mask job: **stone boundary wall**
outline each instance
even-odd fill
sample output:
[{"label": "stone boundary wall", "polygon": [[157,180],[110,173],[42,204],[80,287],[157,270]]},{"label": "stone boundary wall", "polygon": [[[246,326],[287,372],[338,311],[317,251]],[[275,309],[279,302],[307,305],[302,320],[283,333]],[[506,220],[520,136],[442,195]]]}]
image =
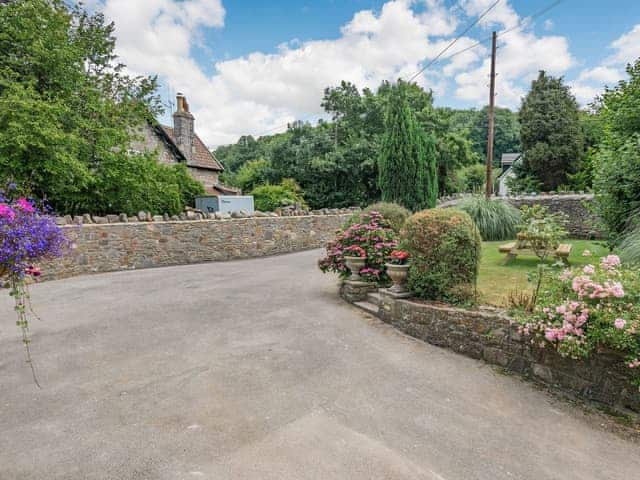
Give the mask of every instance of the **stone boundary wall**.
[{"label": "stone boundary wall", "polygon": [[55,279],[90,273],[96,273],[256,257],[287,253],[320,247],[335,236],[335,231],[353,214],[342,213],[302,216],[274,216],[183,221],[154,221],[150,222],[67,225],[62,226],[73,247],[67,256],[42,264],[43,279]]},{"label": "stone boundary wall", "polygon": [[[594,194],[556,194],[554,195],[520,196],[512,197],[494,197],[497,199],[509,202],[518,209],[524,205],[532,206],[535,205],[542,205],[547,207],[551,213],[562,213],[566,214],[568,222],[566,226],[571,238],[586,239],[599,239],[604,237],[598,228],[598,217],[590,210],[589,205],[593,203],[594,199]],[[442,202],[437,206],[440,208],[455,207],[463,197],[459,197]]]},{"label": "stone boundary wall", "polygon": [[[535,381],[585,399],[603,404],[613,410],[640,418],[640,392],[630,383],[631,377],[629,369],[624,365],[623,358],[615,353],[600,353],[584,360],[573,360],[562,357],[553,350],[536,347],[527,336],[520,335],[517,327],[503,310],[490,308],[472,310],[395,298],[387,294],[381,293],[376,315],[387,323],[414,337],[435,345],[447,348],[475,359],[482,359],[488,363],[498,365]],[[348,294],[350,289],[342,287],[343,297],[352,301],[357,300]]]}]

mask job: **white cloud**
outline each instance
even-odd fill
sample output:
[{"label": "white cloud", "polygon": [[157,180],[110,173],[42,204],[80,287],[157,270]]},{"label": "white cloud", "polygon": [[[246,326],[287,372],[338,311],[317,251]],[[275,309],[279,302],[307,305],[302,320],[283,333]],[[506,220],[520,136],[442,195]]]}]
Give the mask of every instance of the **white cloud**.
[{"label": "white cloud", "polygon": [[572,85],[572,89],[579,103],[583,105],[587,105],[593,101],[595,97],[603,92],[605,86],[613,86],[620,80],[625,78],[624,67],[627,63],[631,63],[640,57],[640,24],[636,24],[629,32],[625,33],[611,43],[610,48],[614,50],[614,53],[606,58],[601,64],[595,67],[582,70],[576,80]]},{"label": "white cloud", "polygon": [[623,64],[631,63],[640,57],[640,24],[636,24],[631,31],[623,35],[611,43],[611,47],[618,51],[606,61],[610,64],[618,63]]},{"label": "white cloud", "polygon": [[[496,65],[496,104],[504,107],[518,108],[521,98],[527,91],[530,81],[536,77],[539,70],[544,70],[553,75],[561,75],[575,64],[575,60],[570,53],[566,38],[561,36],[536,36],[526,25],[498,37],[498,45]],[[486,53],[481,64],[460,73],[455,77],[456,87],[455,93],[458,98],[475,103],[479,106],[488,103],[489,90],[487,86],[490,73],[490,58]],[[507,2],[500,2],[484,19],[480,23],[499,31],[511,29],[525,22]],[[468,15],[477,15],[483,12],[492,4],[494,0],[468,0],[465,5]]]},{"label": "white cloud", "polygon": [[610,85],[618,81],[622,76],[620,69],[603,66],[599,66],[591,69],[583,70],[578,77],[578,82],[584,82],[593,81],[599,83]]},{"label": "white cloud", "polygon": [[[444,0],[388,0],[379,11],[365,10],[357,12],[341,29],[341,36],[333,40],[291,41],[279,46],[277,53],[254,52],[245,56],[216,62],[214,74],[208,75],[192,56],[207,29],[224,27],[225,10],[221,0],[102,0],[106,18],[116,21],[117,51],[132,73],[158,74],[164,83],[186,94],[195,116],[198,133],[211,145],[234,142],[240,134],[259,134],[295,119],[322,116],[320,104],[324,88],[346,79],[361,87],[377,87],[382,80],[392,80],[413,75],[423,62],[435,57],[469,21],[487,8],[495,0],[462,0],[454,7]],[[498,53],[498,104],[514,107],[539,68],[560,75],[573,64],[566,40],[558,36],[538,36],[528,31],[515,30],[503,38]],[[487,47],[481,46],[434,65],[416,79],[420,85],[434,90],[438,96],[451,95],[478,105],[486,104],[488,72]],[[521,19],[507,1],[503,1],[480,22],[482,31],[473,35],[482,39],[491,28],[503,29],[518,25]],[[476,40],[468,36],[460,39],[444,56],[475,44]],[[207,49],[219,54],[215,45],[206,45]]]}]

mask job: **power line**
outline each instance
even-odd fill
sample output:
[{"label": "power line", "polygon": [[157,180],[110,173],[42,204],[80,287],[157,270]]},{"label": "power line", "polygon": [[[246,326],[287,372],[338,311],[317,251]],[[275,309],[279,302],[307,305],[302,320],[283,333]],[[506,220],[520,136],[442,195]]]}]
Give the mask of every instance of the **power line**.
[{"label": "power line", "polygon": [[[543,15],[564,1],[565,0],[555,0],[553,3],[529,16],[524,18],[516,25],[497,33],[497,39],[509,33],[525,26],[533,20]],[[448,56],[440,60],[441,61],[447,60],[472,49],[484,43],[492,40],[492,36],[489,36],[465,48],[455,52]],[[437,61],[432,63],[438,63]]]},{"label": "power line", "polygon": [[416,77],[426,70],[427,68],[433,64],[450,48],[468,32],[472,28],[479,23],[481,19],[485,17],[501,0],[497,0],[492,4],[480,15],[470,24],[434,58],[430,62],[412,76],[408,81],[409,82],[413,81]]}]

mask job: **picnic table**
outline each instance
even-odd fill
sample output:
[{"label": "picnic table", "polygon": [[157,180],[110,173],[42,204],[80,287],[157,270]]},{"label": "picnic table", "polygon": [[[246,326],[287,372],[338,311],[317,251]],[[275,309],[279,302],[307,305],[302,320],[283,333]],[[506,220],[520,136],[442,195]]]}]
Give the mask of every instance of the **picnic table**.
[{"label": "picnic table", "polygon": [[[515,259],[519,255],[532,255],[539,256],[525,241],[514,241],[509,243],[501,245],[498,252],[506,254],[505,263],[507,263]],[[572,244],[559,244],[556,249],[547,251],[547,255],[552,256],[563,262],[567,266],[569,266],[569,262],[568,258],[572,249]]]}]

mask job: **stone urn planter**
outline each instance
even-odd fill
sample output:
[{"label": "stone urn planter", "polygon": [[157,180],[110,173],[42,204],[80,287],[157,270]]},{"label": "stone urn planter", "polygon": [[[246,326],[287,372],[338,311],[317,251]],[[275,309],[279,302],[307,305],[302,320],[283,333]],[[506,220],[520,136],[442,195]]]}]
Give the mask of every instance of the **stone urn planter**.
[{"label": "stone urn planter", "polygon": [[351,256],[344,256],[345,262],[351,273],[349,280],[354,281],[365,281],[360,277],[359,272],[365,265],[366,257]]},{"label": "stone urn planter", "polygon": [[404,294],[408,293],[406,287],[406,283],[409,269],[410,265],[406,264],[401,265],[388,263],[385,264],[387,271],[388,276],[392,279],[393,285],[389,290],[396,294]]}]

